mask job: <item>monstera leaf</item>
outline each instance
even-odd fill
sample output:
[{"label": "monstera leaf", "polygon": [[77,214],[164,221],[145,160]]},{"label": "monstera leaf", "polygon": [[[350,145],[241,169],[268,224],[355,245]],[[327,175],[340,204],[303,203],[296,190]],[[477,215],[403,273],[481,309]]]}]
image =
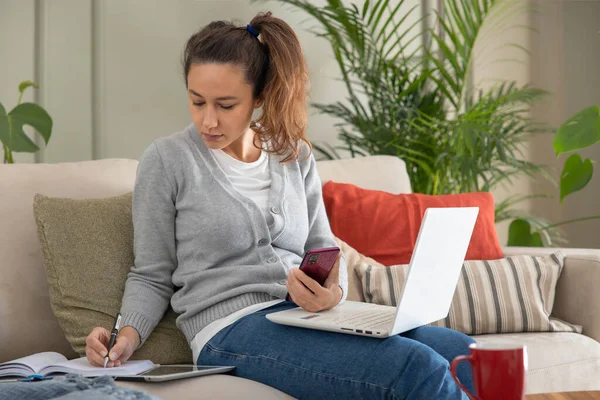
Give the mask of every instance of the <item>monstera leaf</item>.
[{"label": "monstera leaf", "polygon": [[541,247],[544,247],[544,245],[539,232],[531,233],[531,226],[529,222],[521,218],[513,220],[509,227],[507,246]]},{"label": "monstera leaf", "polygon": [[556,133],[553,142],[553,146],[557,155],[563,153],[586,148],[600,141],[600,109],[597,105],[585,108],[568,119],[559,129]]},{"label": "monstera leaf", "polygon": [[560,201],[563,202],[564,198],[568,195],[584,188],[592,178],[593,174],[593,166],[590,159],[583,160],[579,154],[572,154],[565,162],[563,170],[560,179]]},{"label": "monstera leaf", "polygon": [[[553,142],[553,146],[557,155],[564,153],[586,148],[595,144],[600,141],[600,107],[596,106],[590,106],[580,111],[567,120],[559,129],[556,133]],[[579,154],[575,153],[568,157],[565,161],[562,173],[560,179],[560,201],[563,202],[564,198],[568,195],[584,188],[589,182],[593,175],[593,162],[589,159],[583,160]]]},{"label": "monstera leaf", "polygon": [[17,106],[11,111],[8,114],[2,104],[0,104],[0,141],[12,151],[19,152],[35,152],[39,150],[38,146],[28,137],[22,128],[26,125],[33,127],[43,138],[46,144],[49,142],[52,129],[52,120],[48,113],[40,106],[32,103],[22,103]]}]

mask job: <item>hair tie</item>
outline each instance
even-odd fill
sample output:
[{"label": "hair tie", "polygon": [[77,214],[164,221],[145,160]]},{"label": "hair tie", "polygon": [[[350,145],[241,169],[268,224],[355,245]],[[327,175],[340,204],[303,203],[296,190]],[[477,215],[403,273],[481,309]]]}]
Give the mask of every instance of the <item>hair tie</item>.
[{"label": "hair tie", "polygon": [[247,24],[247,29],[251,34],[257,38],[258,38],[259,33],[249,24]]}]

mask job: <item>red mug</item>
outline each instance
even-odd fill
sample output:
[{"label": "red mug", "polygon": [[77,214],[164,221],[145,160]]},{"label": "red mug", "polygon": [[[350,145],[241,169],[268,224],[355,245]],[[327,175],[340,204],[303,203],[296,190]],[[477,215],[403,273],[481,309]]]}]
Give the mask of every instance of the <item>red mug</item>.
[{"label": "red mug", "polygon": [[[513,346],[499,343],[475,343],[470,345],[470,355],[456,357],[451,364],[451,374],[459,386],[472,400],[520,400],[525,399],[525,378],[527,367],[527,351],[524,345]],[[471,393],[463,386],[457,377],[456,372],[458,365],[461,361],[468,361],[471,365],[474,384],[477,395]]]}]

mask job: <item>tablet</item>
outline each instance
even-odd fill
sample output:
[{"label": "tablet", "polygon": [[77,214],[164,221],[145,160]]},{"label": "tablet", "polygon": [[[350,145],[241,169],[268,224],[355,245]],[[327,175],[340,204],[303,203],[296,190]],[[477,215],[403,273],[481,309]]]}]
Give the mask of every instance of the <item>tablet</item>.
[{"label": "tablet", "polygon": [[138,381],[157,382],[162,382],[201,376],[223,373],[233,370],[236,366],[206,366],[202,365],[198,366],[189,364],[191,365],[157,365],[153,368],[137,375],[121,376],[115,378],[118,380]]}]

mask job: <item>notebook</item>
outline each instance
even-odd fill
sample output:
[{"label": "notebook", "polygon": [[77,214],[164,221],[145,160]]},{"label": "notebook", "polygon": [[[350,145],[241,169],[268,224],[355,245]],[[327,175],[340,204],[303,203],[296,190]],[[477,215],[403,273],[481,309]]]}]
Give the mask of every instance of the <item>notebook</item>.
[{"label": "notebook", "polygon": [[89,363],[86,357],[69,360],[61,354],[54,352],[42,352],[0,364],[0,377],[11,376],[21,377],[25,378],[31,375],[37,375],[46,376],[52,374],[65,374],[69,373],[78,374],[87,377],[92,377],[105,375],[114,376],[123,376],[136,375],[152,369],[155,365],[151,360],[131,360],[126,362],[119,367],[108,368],[96,367]]}]

